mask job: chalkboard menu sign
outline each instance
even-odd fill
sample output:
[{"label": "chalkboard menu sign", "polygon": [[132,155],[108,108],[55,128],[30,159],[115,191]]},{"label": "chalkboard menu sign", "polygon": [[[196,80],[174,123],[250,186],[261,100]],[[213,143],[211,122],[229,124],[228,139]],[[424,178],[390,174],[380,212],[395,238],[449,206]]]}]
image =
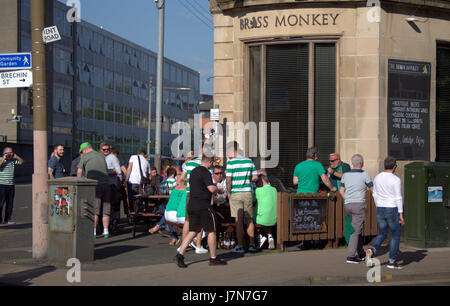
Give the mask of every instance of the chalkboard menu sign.
[{"label": "chalkboard menu sign", "polygon": [[431,64],[424,62],[418,62],[395,60],[388,60],[388,99],[387,114],[388,136],[388,154],[399,160],[429,160],[430,156],[430,124],[429,120],[430,100],[431,72]]},{"label": "chalkboard menu sign", "polygon": [[291,233],[320,233],[327,232],[327,198],[292,198],[291,215]]}]

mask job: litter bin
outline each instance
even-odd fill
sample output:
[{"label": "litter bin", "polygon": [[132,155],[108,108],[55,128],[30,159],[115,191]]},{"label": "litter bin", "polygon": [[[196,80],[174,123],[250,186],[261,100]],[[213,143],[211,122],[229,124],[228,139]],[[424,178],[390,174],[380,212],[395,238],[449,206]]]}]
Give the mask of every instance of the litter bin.
[{"label": "litter bin", "polygon": [[55,179],[48,181],[49,208],[49,232],[48,259],[53,261],[66,263],[69,258],[76,258],[82,262],[94,260],[94,240],[93,236],[94,224],[94,210],[95,190],[97,181],[84,178],[70,177]]},{"label": "litter bin", "polygon": [[432,163],[414,162],[405,166],[405,183],[404,210],[405,222],[404,235],[405,243],[417,247],[429,248],[436,247],[446,247],[450,246],[450,233],[449,229],[450,223],[450,163]]}]

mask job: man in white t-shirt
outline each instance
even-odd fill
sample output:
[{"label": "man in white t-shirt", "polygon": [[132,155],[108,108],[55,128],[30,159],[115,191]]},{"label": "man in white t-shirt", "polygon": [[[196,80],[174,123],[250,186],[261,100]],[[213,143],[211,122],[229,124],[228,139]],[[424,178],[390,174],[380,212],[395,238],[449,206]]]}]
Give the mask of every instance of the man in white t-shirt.
[{"label": "man in white t-shirt", "polygon": [[223,167],[219,165],[215,165],[213,168],[212,179],[213,177],[213,184],[217,186],[218,190],[217,194],[213,197],[214,204],[218,205],[219,206],[224,204],[227,200],[227,189],[225,175]]},{"label": "man in white t-shirt", "polygon": [[[144,177],[148,177],[150,170],[150,166],[149,162],[145,158],[146,152],[143,150],[141,150],[138,155],[132,155],[130,158],[125,181],[129,184],[131,184],[131,192],[130,196],[132,197],[137,194],[139,194],[140,183],[141,179],[141,172]],[[142,167],[140,172],[139,165]]]},{"label": "man in white t-shirt", "polygon": [[384,161],[384,166],[385,170],[376,176],[374,180],[374,186],[373,195],[376,206],[376,211],[379,234],[374,240],[371,247],[366,250],[366,260],[370,260],[375,253],[387,237],[388,229],[391,231],[391,240],[389,248],[389,260],[387,268],[394,269],[399,269],[403,268],[397,262],[397,256],[399,248],[401,228],[405,223],[403,216],[403,204],[401,188],[401,180],[394,173],[397,167],[396,159],[392,157],[387,157]]}]

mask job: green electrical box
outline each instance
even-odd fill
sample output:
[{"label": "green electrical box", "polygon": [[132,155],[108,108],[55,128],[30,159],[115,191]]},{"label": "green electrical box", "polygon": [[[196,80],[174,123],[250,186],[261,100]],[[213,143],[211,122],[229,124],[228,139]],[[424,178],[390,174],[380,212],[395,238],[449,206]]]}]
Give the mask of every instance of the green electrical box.
[{"label": "green electrical box", "polygon": [[404,211],[405,224],[404,231],[404,235],[405,243],[412,246],[425,248],[440,247],[450,247],[450,163],[432,163],[414,162],[405,166]]}]

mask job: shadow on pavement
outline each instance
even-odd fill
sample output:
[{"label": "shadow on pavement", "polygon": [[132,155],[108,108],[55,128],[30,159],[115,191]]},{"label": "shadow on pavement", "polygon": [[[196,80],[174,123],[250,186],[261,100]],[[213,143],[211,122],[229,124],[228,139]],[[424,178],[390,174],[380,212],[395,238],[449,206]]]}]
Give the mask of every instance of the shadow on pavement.
[{"label": "shadow on pavement", "polygon": [[[232,253],[234,252],[229,252],[227,253],[217,254],[216,258],[221,259],[227,262],[227,263],[232,260],[245,257],[244,256],[244,254]],[[208,259],[204,259],[193,261],[185,264],[188,266],[199,263],[205,262],[209,262],[209,257]]]},{"label": "shadow on pavement", "polygon": [[94,254],[95,260],[107,259],[106,258],[117,256],[124,253],[129,252],[140,249],[146,248],[147,247],[139,246],[111,246],[104,248],[95,250],[95,256]]},{"label": "shadow on pavement", "polygon": [[0,278],[0,284],[2,285],[27,286],[31,285],[30,281],[35,278],[39,277],[45,274],[55,271],[57,267],[51,266],[46,266],[15,273],[6,274]]},{"label": "shadow on pavement", "polygon": [[227,252],[229,253],[225,253],[218,255],[217,254],[217,258],[222,259],[228,262],[234,259],[243,258],[244,256],[244,254],[235,253],[231,252]]},{"label": "shadow on pavement", "polygon": [[399,251],[398,258],[398,259],[402,260],[402,265],[405,266],[406,266],[414,262],[418,263],[419,262],[423,260],[427,255],[427,250],[415,250],[417,251],[408,252],[410,251],[405,252]]},{"label": "shadow on pavement", "polygon": [[[424,250],[407,251],[403,251],[399,250],[398,254],[397,259],[401,264],[402,266],[406,266],[412,263],[418,263],[424,259],[427,255],[427,250],[422,249]],[[387,245],[382,246],[377,250],[376,255],[378,257],[387,254],[389,255],[389,244]]]},{"label": "shadow on pavement", "polygon": [[23,224],[19,224],[9,225],[5,224],[1,226],[1,228],[6,229],[25,229],[32,228],[32,223],[27,223]]}]

